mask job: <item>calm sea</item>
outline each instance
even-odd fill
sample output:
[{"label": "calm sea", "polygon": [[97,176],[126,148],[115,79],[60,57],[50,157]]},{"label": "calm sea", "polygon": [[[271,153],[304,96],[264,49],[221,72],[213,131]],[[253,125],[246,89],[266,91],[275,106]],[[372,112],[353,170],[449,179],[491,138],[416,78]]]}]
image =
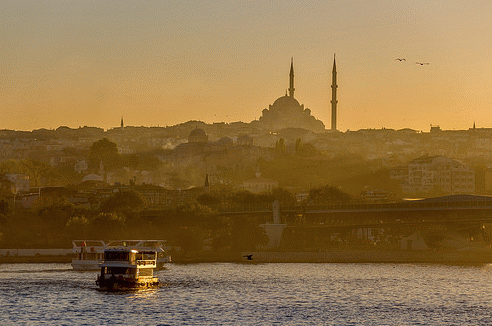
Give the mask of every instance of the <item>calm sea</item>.
[{"label": "calm sea", "polygon": [[492,265],[465,266],[410,264],[238,264],[216,263],[209,264],[169,265],[166,270],[156,271],[164,286],[154,290],[129,293],[101,293],[95,289],[96,272],[73,272],[69,264],[0,264],[0,325],[466,325],[492,325]]}]

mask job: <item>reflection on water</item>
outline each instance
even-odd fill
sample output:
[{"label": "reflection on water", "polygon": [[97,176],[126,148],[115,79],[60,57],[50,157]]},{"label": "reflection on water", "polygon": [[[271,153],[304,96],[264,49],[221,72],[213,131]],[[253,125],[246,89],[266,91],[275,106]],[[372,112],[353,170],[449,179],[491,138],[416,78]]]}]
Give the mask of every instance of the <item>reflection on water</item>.
[{"label": "reflection on water", "polygon": [[105,324],[218,325],[259,324],[300,325],[304,324],[365,325],[399,325],[464,324],[472,320],[474,324],[492,324],[490,311],[492,307],[491,265],[466,266],[410,264],[235,264],[219,264],[171,265],[169,269],[156,271],[156,275],[162,280],[162,286],[156,289],[123,293],[108,293],[96,291],[95,281],[97,272],[73,272],[68,264],[0,264],[0,302],[3,312],[0,316],[0,325],[44,323],[80,325]]}]

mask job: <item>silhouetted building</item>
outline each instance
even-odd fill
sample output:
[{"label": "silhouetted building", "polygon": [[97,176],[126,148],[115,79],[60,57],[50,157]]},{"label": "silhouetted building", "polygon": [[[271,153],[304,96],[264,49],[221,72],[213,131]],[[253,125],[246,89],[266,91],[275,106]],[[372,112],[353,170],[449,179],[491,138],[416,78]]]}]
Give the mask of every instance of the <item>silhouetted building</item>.
[{"label": "silhouetted building", "polygon": [[192,130],[189,135],[188,138],[188,142],[191,143],[205,143],[208,141],[208,137],[204,131],[204,130],[197,128],[193,130]]},{"label": "silhouetted building", "polygon": [[258,121],[254,121],[251,123],[261,129],[272,132],[273,131],[278,131],[287,128],[302,128],[317,133],[325,131],[324,123],[311,115],[311,110],[300,104],[294,97],[294,73],[293,62],[291,61],[289,89],[285,96],[278,98],[268,109],[264,109],[261,116]]}]

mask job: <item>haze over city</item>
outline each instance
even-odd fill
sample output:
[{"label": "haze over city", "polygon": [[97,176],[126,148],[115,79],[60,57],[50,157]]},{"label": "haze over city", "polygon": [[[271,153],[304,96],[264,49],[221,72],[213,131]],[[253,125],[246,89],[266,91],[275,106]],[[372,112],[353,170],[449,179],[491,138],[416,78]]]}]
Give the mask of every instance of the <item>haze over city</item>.
[{"label": "haze over city", "polygon": [[428,131],[431,123],[446,129],[469,129],[475,121],[478,127],[492,127],[492,117],[489,113],[492,103],[492,63],[487,54],[492,44],[492,22],[489,17],[492,5],[489,1],[377,1],[291,1],[182,1],[178,2],[156,1],[40,1],[9,1],[0,3],[0,53],[1,63],[0,94],[0,118],[4,129],[29,130],[40,128],[95,126],[106,128],[117,127],[122,115],[127,125],[164,126],[195,120],[207,122],[248,122],[260,118],[261,112],[287,91],[290,59],[294,59],[296,78],[296,98],[330,129],[330,88],[333,56],[336,52],[338,75],[338,129],[342,131],[366,128],[409,128]]},{"label": "haze over city", "polygon": [[268,325],[410,325],[491,325],[492,217],[492,42],[492,1],[356,0],[240,1],[92,0],[1,0],[0,5],[0,303],[0,324],[107,325]]}]

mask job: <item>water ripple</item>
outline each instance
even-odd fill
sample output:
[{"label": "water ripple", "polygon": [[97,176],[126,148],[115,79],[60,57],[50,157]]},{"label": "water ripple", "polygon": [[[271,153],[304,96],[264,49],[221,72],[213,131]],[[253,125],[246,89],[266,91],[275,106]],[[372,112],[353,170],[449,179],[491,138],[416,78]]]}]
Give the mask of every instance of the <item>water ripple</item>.
[{"label": "water ripple", "polygon": [[49,324],[72,325],[275,325],[429,325],[446,324],[457,325],[472,322],[477,325],[492,325],[491,265],[465,266],[410,264],[231,264],[204,264],[172,265],[169,269],[156,271],[163,284],[157,289],[125,293],[107,293],[97,291],[95,284],[96,272],[72,272],[67,264],[0,264],[0,304],[3,312],[0,316],[0,325],[23,324],[34,325]]}]

